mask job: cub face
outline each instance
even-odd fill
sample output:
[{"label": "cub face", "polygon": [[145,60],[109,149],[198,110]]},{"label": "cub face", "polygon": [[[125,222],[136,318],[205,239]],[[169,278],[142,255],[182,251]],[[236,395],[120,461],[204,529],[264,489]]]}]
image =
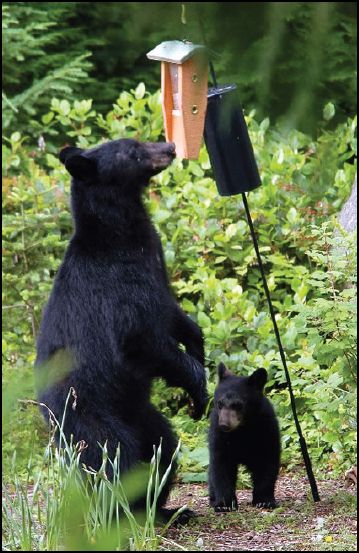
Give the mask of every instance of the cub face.
[{"label": "cub face", "polygon": [[263,396],[263,390],[267,380],[267,373],[265,369],[258,369],[250,377],[238,377],[234,375],[221,363],[218,367],[218,372],[219,382],[215,392],[214,407],[218,420],[218,427],[221,432],[231,432],[244,425],[248,422],[259,407]]}]

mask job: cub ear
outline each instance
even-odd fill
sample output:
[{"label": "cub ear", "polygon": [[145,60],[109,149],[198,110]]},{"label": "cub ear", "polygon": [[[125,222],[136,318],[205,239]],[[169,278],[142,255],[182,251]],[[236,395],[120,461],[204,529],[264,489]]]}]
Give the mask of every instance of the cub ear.
[{"label": "cub ear", "polygon": [[84,150],[74,147],[67,147],[60,151],[59,157],[60,161],[64,164],[68,172],[74,177],[85,181],[95,177],[96,176],[97,170],[96,162],[94,160],[84,156],[83,154]]},{"label": "cub ear", "polygon": [[218,375],[220,381],[230,376],[234,376],[233,375],[222,362],[218,365],[217,371]]},{"label": "cub ear", "polygon": [[249,378],[249,384],[258,390],[263,391],[263,389],[267,381],[268,377],[267,372],[264,368],[260,368],[255,371]]}]

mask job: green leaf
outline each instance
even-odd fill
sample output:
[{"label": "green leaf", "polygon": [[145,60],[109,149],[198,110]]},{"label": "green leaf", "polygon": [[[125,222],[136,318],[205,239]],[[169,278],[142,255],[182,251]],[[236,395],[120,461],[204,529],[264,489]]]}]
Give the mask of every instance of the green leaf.
[{"label": "green leaf", "polygon": [[138,100],[143,98],[145,94],[146,90],[145,85],[142,81],[137,87],[135,91],[135,98],[138,99]]},{"label": "green leaf", "polygon": [[16,143],[20,142],[21,138],[21,134],[18,132],[14,132],[13,134],[12,132],[10,139],[12,144],[16,144]]},{"label": "green leaf", "polygon": [[333,103],[330,102],[326,104],[323,110],[323,118],[327,121],[328,121],[334,117],[335,113],[335,107]]},{"label": "green leaf", "polygon": [[287,216],[287,220],[292,224],[296,223],[298,220],[299,219],[298,212],[294,207],[291,207],[288,212]]},{"label": "green leaf", "polygon": [[61,115],[65,115],[65,116],[69,114],[71,109],[70,104],[67,100],[61,100],[59,106],[59,112]]},{"label": "green leaf", "polygon": [[203,312],[201,310],[198,314],[198,322],[200,326],[204,328],[211,327],[211,322],[210,318]]},{"label": "green leaf", "polygon": [[207,482],[207,472],[201,472],[197,473],[184,473],[182,476],[181,480],[185,483],[202,483]]},{"label": "green leaf", "polygon": [[49,112],[42,117],[42,122],[47,125],[48,124],[53,120],[54,116],[54,112]]}]

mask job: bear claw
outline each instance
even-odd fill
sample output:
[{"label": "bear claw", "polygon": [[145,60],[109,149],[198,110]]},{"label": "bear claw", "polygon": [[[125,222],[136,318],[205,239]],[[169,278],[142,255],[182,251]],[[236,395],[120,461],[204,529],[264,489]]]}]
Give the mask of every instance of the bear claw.
[{"label": "bear claw", "polygon": [[270,500],[268,501],[257,501],[252,503],[253,505],[254,506],[258,508],[271,509],[278,507],[278,505],[276,501],[274,500]]}]

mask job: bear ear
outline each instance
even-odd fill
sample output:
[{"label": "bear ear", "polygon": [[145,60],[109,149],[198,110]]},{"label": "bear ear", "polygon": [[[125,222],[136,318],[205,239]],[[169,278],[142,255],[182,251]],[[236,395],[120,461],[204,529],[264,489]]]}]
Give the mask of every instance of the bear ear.
[{"label": "bear ear", "polygon": [[77,154],[81,154],[84,150],[80,148],[69,146],[71,147],[66,147],[61,150],[59,154],[59,158],[62,163],[65,164],[66,160],[73,156]]},{"label": "bear ear", "polygon": [[218,365],[217,371],[218,375],[220,381],[230,376],[234,376],[233,375],[222,362]]},{"label": "bear ear", "polygon": [[249,378],[249,384],[258,390],[263,391],[263,389],[267,381],[268,377],[267,372],[264,368],[260,368],[255,371]]},{"label": "bear ear", "polygon": [[67,147],[60,151],[59,157],[60,161],[64,163],[65,167],[70,174],[74,177],[85,181],[95,177],[96,176],[97,170],[96,162],[94,160],[84,156],[83,153],[85,151],[79,148],[71,147]]}]

